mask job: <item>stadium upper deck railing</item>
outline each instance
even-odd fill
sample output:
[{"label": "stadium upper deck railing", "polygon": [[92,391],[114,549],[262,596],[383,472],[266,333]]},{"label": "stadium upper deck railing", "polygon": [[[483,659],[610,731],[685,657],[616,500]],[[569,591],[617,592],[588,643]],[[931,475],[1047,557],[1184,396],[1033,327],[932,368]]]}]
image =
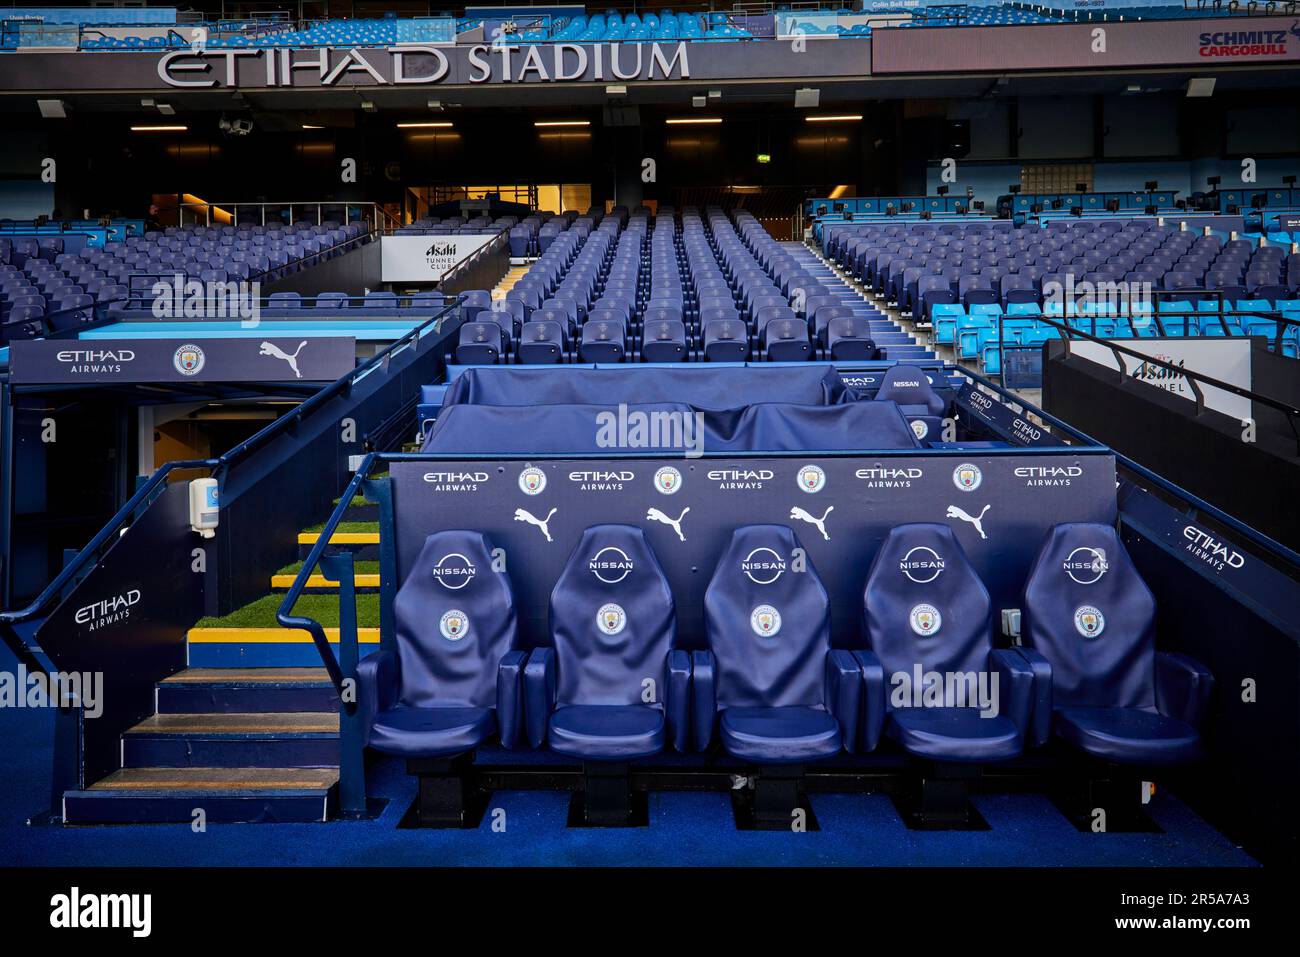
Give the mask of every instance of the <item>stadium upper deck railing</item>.
[{"label": "stadium upper deck railing", "polygon": [[[295,218],[301,215],[314,215],[316,226],[332,219],[335,212],[342,212],[342,223],[360,222],[367,225],[370,233],[390,234],[403,224],[379,203],[342,201],[218,202],[179,202],[175,208],[178,212],[179,226],[196,225],[213,226],[215,217],[217,225],[241,226],[240,216],[244,216],[243,225],[268,225],[268,219],[273,223],[288,225],[301,220]],[[223,222],[223,217],[229,217],[229,223]],[[186,213],[192,217],[187,223]]]}]

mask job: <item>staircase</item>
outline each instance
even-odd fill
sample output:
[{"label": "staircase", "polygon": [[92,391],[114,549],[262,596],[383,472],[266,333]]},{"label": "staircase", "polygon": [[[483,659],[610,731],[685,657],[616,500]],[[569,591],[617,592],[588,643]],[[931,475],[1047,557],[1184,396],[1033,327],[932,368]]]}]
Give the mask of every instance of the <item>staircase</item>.
[{"label": "staircase", "polygon": [[802,242],[782,243],[803,269],[807,270],[817,281],[854,310],[855,315],[867,318],[870,326],[872,339],[879,346],[885,349],[889,361],[934,361],[936,357],[932,351],[910,334],[844,278],[842,274],[817,251]]},{"label": "staircase", "polygon": [[501,280],[492,290],[492,300],[498,300],[504,299],[506,294],[527,272],[532,263],[512,266]]},{"label": "staircase", "polygon": [[[222,619],[201,621],[187,636],[189,666],[155,684],[155,713],[126,731],[121,738],[121,769],[84,789],[64,794],[63,817],[66,824],[193,822],[200,808],[207,822],[310,822],[328,820],[336,798],[339,758],[338,698],[307,633],[282,629],[275,621],[275,611],[297,574],[296,564],[272,575],[268,595]],[[378,528],[373,507],[354,502],[330,544],[356,555],[360,643],[364,646],[377,644]],[[295,610],[321,620],[332,643],[338,640],[336,586],[314,574]],[[320,532],[308,529],[299,535],[300,559],[318,538]]]}]

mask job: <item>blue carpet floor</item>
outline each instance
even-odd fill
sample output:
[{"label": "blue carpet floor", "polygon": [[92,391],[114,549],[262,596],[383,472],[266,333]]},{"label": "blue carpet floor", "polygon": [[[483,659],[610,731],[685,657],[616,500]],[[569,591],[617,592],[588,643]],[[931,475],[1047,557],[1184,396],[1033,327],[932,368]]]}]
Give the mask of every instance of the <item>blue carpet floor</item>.
[{"label": "blue carpet floor", "polygon": [[[651,793],[650,826],[639,830],[566,829],[568,794],[553,792],[500,792],[490,806],[505,811],[505,831],[493,832],[490,813],[478,831],[397,830],[396,825],[414,797],[414,786],[399,761],[382,761],[370,770],[370,794],[390,801],[381,817],[371,821],[305,825],[214,825],[197,835],[186,824],[76,828],[25,825],[26,818],[46,808],[53,716],[45,711],[4,709],[0,717],[0,866],[468,865],[485,866],[578,865],[728,865],[732,866],[837,865],[1253,866],[1254,862],[1169,794],[1159,794],[1149,810],[1164,834],[1092,834],[1076,832],[1046,799],[1037,795],[985,795],[975,801],[992,830],[980,832],[911,832],[903,825],[887,796],[818,793],[811,800],[822,830],[804,834],[736,831],[727,795],[719,793]],[[14,670],[13,657],[0,649],[0,670]]]}]

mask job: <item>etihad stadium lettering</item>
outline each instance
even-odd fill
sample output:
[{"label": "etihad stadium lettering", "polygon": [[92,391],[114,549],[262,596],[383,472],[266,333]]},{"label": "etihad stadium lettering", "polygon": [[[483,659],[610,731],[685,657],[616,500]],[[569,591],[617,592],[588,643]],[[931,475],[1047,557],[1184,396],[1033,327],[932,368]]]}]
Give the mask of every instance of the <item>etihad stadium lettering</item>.
[{"label": "etihad stadium lettering", "polygon": [[[273,49],[178,50],[163,54],[156,65],[159,78],[170,87],[184,88],[258,87],[263,88],[331,87],[346,78],[352,82],[367,77],[373,86],[435,84],[444,82],[451,71],[450,50],[461,56],[468,71],[462,80],[471,84],[498,83],[639,81],[690,78],[687,43],[680,43],[491,45],[447,48],[406,44],[381,50],[349,48]],[[254,70],[243,64],[257,64]]]}]

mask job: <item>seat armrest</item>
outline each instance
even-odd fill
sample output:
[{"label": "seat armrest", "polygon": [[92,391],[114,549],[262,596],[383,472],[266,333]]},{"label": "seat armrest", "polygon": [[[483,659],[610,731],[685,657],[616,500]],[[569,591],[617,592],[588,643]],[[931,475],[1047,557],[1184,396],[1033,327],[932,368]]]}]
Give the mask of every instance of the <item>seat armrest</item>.
[{"label": "seat armrest", "polygon": [[379,650],[361,659],[357,666],[357,700],[363,739],[362,746],[368,745],[371,730],[377,714],[392,707],[396,703],[400,674],[400,661],[393,650]]},{"label": "seat armrest", "polygon": [[524,668],[524,706],[526,731],[529,744],[536,749],[545,745],[549,718],[555,706],[557,687],[557,669],[554,648],[536,648],[530,653]]},{"label": "seat armrest", "polygon": [[665,693],[665,713],[668,735],[674,749],[683,754],[689,749],[690,735],[690,703],[692,666],[690,653],[681,649],[673,649],[667,655],[667,674],[668,686]]},{"label": "seat armrest", "polygon": [[1034,712],[1035,674],[1033,668],[1013,649],[998,649],[990,650],[988,665],[989,673],[998,677],[998,686],[995,704],[998,713],[1008,716],[1022,734],[1027,746],[1032,739]]},{"label": "seat armrest", "polygon": [[862,752],[873,751],[878,744],[883,730],[886,711],[887,690],[883,665],[873,651],[863,650],[852,651],[852,655],[862,675],[861,722],[857,742],[857,749]]},{"label": "seat armrest", "polygon": [[705,752],[711,744],[716,716],[716,662],[712,652],[707,650],[692,652],[692,708],[694,737],[696,751]]},{"label": "seat armrest", "polygon": [[860,721],[860,712],[862,693],[862,679],[860,666],[851,652],[840,649],[831,649],[826,655],[826,681],[825,698],[827,709],[840,726],[844,750],[851,753],[855,751]]},{"label": "seat armrest", "polygon": [[1203,664],[1188,656],[1180,653],[1156,652],[1156,702],[1159,712],[1168,717],[1178,718],[1195,727],[1199,727],[1208,706],[1214,683],[1214,676]]},{"label": "seat armrest", "polygon": [[1028,665],[1034,674],[1032,714],[1030,729],[1027,735],[1027,743],[1035,747],[1043,747],[1051,736],[1053,712],[1052,669],[1050,662],[1039,652],[1031,648],[1020,646],[1012,650]]},{"label": "seat armrest", "polygon": [[497,718],[500,742],[505,749],[514,749],[523,719],[524,708],[523,700],[523,673],[529,655],[527,651],[515,649],[505,653],[500,662],[497,675]]}]

